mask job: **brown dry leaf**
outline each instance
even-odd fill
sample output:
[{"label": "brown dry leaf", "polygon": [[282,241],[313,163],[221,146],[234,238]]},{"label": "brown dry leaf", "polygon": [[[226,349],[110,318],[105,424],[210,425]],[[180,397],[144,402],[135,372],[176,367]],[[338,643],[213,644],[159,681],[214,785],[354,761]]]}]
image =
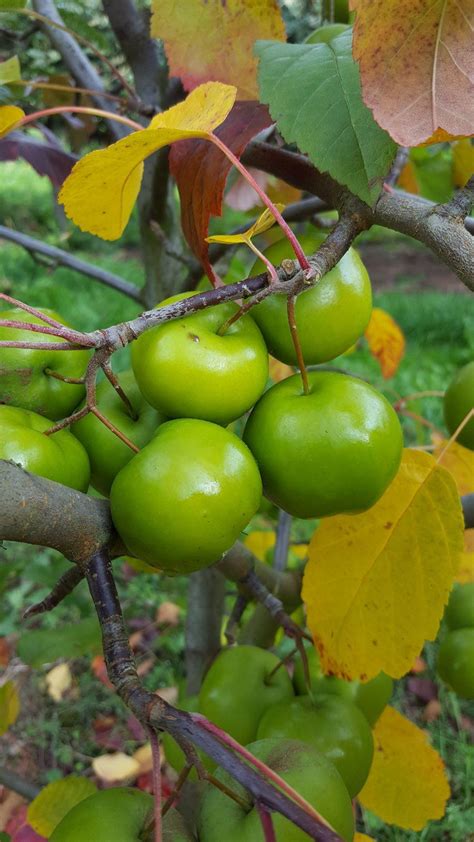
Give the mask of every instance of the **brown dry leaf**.
[{"label": "brown dry leaf", "polygon": [[353,47],[354,58],[359,62],[364,103],[372,110],[376,122],[390,133],[393,139],[403,146],[416,146],[427,140],[447,140],[471,135],[474,131],[474,98],[473,94],[474,68],[472,37],[474,25],[474,4],[470,0],[353,0],[352,7],[356,12]]},{"label": "brown dry leaf", "polygon": [[115,752],[117,753],[103,755],[93,759],[92,766],[95,774],[103,781],[109,783],[126,783],[134,780],[140,772],[140,763],[133,757],[129,756],[122,752]]},{"label": "brown dry leaf", "polygon": [[155,658],[151,657],[150,658],[146,658],[139,663],[137,667],[137,673],[139,677],[143,677],[148,674],[155,662]]},{"label": "brown dry leaf", "polygon": [[108,677],[105,661],[102,655],[97,655],[92,659],[91,664],[91,669],[93,673],[104,685],[110,689],[114,689],[113,685],[110,681]]},{"label": "brown dry leaf", "polygon": [[179,625],[181,613],[181,609],[177,604],[170,602],[163,602],[158,608],[155,616],[156,624],[163,625],[175,626]]},{"label": "brown dry leaf", "polygon": [[8,823],[10,822],[14,815],[22,805],[26,805],[25,799],[17,793],[7,789],[3,798],[0,798],[0,831],[6,830]]},{"label": "brown dry leaf", "polygon": [[5,668],[8,664],[10,659],[10,647],[6,637],[0,637],[0,666]]},{"label": "brown dry leaf", "polygon": [[45,679],[47,688],[48,695],[56,702],[60,702],[64,697],[72,685],[73,680],[71,671],[69,665],[66,663],[62,663],[52,668],[47,674]]},{"label": "brown dry leaf", "polygon": [[365,336],[372,354],[380,363],[382,374],[385,379],[392,377],[397,371],[405,351],[405,338],[401,329],[394,319],[387,312],[380,308],[373,308],[371,318],[365,332]]}]

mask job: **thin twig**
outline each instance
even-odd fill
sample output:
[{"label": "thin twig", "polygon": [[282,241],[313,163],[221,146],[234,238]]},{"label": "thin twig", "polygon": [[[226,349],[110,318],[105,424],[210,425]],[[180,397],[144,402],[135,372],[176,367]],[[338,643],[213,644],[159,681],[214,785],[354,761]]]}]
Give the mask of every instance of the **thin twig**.
[{"label": "thin twig", "polygon": [[84,577],[84,571],[76,565],[64,573],[55,585],[51,592],[43,600],[28,607],[23,614],[23,619],[53,610],[58,605],[71,593]]}]

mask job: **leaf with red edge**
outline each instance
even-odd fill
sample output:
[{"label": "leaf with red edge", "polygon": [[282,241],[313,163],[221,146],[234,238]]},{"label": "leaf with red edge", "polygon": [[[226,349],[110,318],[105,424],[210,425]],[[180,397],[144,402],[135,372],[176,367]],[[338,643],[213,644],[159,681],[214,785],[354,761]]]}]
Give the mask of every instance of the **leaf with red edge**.
[{"label": "leaf with red edge", "polygon": [[[215,283],[216,278],[208,258],[208,245],[205,240],[211,215],[221,216],[224,190],[231,163],[217,147],[199,139],[190,139],[175,143],[170,152],[170,169],[176,180],[181,200],[181,221],[184,234],[189,245],[202,264],[210,279]],[[239,158],[249,141],[264,128],[271,124],[271,120],[267,108],[254,101],[247,101],[236,103],[224,122],[214,132],[230,149]]]},{"label": "leaf with red edge", "polygon": [[472,39],[474,24],[474,6],[471,0],[368,0],[353,0],[352,8],[356,10],[353,50],[354,58],[359,62],[364,103],[372,110],[376,122],[388,131],[394,140],[405,146],[416,146],[427,140],[438,142],[472,134],[474,130],[474,99],[473,92],[474,70]]},{"label": "leaf with red edge", "polygon": [[203,82],[212,80],[237,85],[239,99],[256,99],[258,95],[256,76],[257,63],[253,53],[253,45],[257,39],[286,40],[284,23],[276,0],[179,0],[153,0],[153,13],[151,27],[152,36],[163,39],[171,75],[180,77],[186,90],[191,90]]}]

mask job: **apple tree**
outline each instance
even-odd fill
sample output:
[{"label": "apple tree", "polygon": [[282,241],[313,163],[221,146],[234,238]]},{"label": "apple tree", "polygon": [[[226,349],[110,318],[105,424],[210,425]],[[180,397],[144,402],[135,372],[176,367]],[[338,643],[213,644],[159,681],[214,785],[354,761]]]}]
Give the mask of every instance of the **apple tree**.
[{"label": "apple tree", "polygon": [[[136,206],[146,281],[142,289],[63,250],[2,225],[0,235],[34,253],[82,272],[141,305],[136,317],[84,332],[66,324],[61,314],[0,293],[0,539],[58,549],[72,565],[47,598],[29,608],[29,617],[51,610],[85,578],[100,623],[107,673],[118,694],[149,733],[154,763],[155,798],[134,789],[93,792],[79,784],[39,795],[31,805],[31,825],[55,842],[116,839],[296,842],[308,837],[326,842],[355,839],[352,798],[390,823],[416,830],[443,814],[450,791],[442,762],[420,729],[388,705],[394,681],[407,673],[426,640],[435,639],[450,593],[449,630],[440,655],[440,674],[461,696],[473,697],[474,623],[464,531],[474,527],[472,452],[474,448],[474,363],[469,363],[445,387],[446,440],[404,449],[401,419],[414,396],[398,397],[394,405],[371,384],[329,364],[365,336],[386,377],[395,371],[403,353],[403,335],[388,314],[372,306],[370,279],[353,243],[374,225],[407,235],[428,247],[472,293],[474,289],[473,202],[472,4],[361,0],[305,4],[305,15],[275,0],[152,0],[150,10],[134,0],[101,0],[111,50],[104,52],[64,23],[53,0],[1,0],[0,8],[11,28],[25,20],[39,26],[61,58],[68,82],[23,77],[16,54],[0,63],[0,83],[10,94],[0,111],[0,159],[22,157],[53,181],[66,216],[82,231],[111,242],[120,239]],[[167,575],[189,575],[186,641],[187,696],[174,707],[145,688],[136,672],[111,563],[124,555],[158,573],[164,590]],[[442,202],[406,190],[420,157],[436,143],[457,150],[456,189]],[[78,157],[59,143],[45,123],[71,114],[103,127]],[[263,560],[254,537],[241,535],[263,504],[279,509],[273,567]],[[188,777],[204,781],[192,828],[175,808]],[[290,519],[314,520],[309,545],[288,563]],[[175,790],[162,809],[160,783],[160,739],[178,774]],[[222,215],[224,202],[250,213],[237,230],[210,233],[211,218]],[[6,727],[15,717],[14,687],[0,687],[0,708]],[[234,584],[235,601],[221,642],[225,582]],[[271,651],[280,631],[294,643],[285,663]],[[131,370],[116,374],[114,355],[130,345]],[[232,256],[237,246],[255,252],[249,273]]]}]

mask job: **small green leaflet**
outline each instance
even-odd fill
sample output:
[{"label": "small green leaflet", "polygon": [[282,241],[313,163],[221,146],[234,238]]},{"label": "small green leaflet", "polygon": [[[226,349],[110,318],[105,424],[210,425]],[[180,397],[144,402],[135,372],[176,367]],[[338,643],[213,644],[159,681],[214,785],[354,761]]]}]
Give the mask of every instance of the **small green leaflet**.
[{"label": "small green leaflet", "polygon": [[255,51],[260,60],[258,75],[261,102],[269,105],[271,115],[286,141],[297,145],[301,152],[306,153],[319,170],[328,172],[336,180],[347,187],[369,205],[373,205],[378,198],[397,148],[390,136],[375,122],[371,112],[362,101],[359,69],[352,57],[352,31],[348,30],[327,44],[287,44],[271,41],[256,41]]},{"label": "small green leaflet", "polygon": [[2,85],[15,82],[21,79],[21,72],[19,60],[17,56],[14,56],[6,60],[0,62],[0,84]]}]

